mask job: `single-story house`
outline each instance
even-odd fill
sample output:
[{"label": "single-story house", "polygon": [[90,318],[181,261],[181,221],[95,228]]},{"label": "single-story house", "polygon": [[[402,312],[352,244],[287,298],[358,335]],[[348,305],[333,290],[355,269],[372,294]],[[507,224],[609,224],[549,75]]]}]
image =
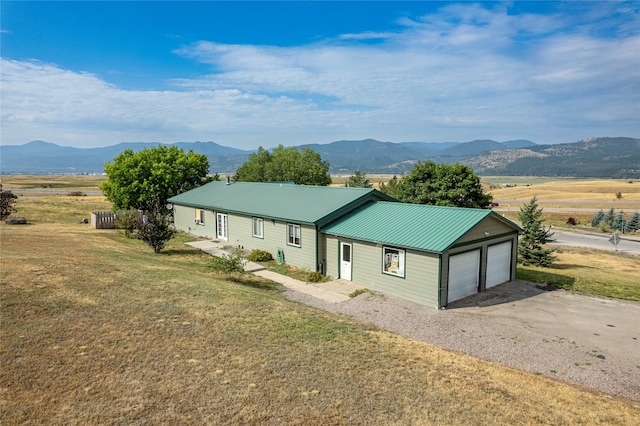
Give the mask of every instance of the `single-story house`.
[{"label": "single-story house", "polygon": [[168,199],[173,205],[175,228],[192,234],[219,241],[226,241],[231,245],[250,250],[261,249],[272,253],[275,259],[279,250],[284,256],[284,261],[288,264],[314,271],[324,272],[325,256],[324,238],[320,235],[320,228],[365,203],[374,200],[394,200],[373,188],[336,188],[332,187],[297,185],[291,183],[211,182]]},{"label": "single-story house", "polygon": [[451,302],[515,278],[518,234],[522,231],[517,225],[489,209],[470,209],[400,203],[375,189],[308,186],[274,183],[234,183],[213,182],[171,198],[174,208],[175,228],[199,236],[221,241],[249,250],[260,249],[271,252],[275,258],[280,251],[286,263],[357,283],[367,288],[437,308],[445,307]]}]

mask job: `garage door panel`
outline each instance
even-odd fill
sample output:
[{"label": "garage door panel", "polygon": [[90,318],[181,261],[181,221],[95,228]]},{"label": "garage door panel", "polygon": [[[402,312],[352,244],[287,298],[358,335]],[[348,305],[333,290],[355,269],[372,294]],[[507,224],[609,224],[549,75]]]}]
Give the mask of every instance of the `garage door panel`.
[{"label": "garage door panel", "polygon": [[511,276],[512,241],[507,242],[488,247],[487,258],[486,288],[488,288],[501,284],[510,280]]},{"label": "garage door panel", "polygon": [[480,250],[473,251],[449,257],[448,301],[451,302],[465,297],[474,294],[478,292],[480,258]]}]

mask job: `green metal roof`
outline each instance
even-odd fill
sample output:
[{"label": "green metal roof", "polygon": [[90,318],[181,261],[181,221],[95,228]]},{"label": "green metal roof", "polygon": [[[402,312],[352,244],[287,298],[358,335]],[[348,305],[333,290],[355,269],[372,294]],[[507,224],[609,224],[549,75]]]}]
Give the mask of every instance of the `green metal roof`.
[{"label": "green metal roof", "polygon": [[487,209],[475,209],[388,202],[369,202],[349,214],[321,229],[321,232],[338,236],[437,253],[443,253],[475,226],[488,216],[492,215],[513,226],[515,230],[519,230],[518,226]]},{"label": "green metal roof", "polygon": [[229,184],[222,182],[212,182],[170,198],[169,201],[175,204],[201,208],[301,223],[320,225],[346,211],[351,207],[359,202],[371,199],[376,200],[394,200],[376,189],[296,185],[288,183],[271,183],[237,182]]}]

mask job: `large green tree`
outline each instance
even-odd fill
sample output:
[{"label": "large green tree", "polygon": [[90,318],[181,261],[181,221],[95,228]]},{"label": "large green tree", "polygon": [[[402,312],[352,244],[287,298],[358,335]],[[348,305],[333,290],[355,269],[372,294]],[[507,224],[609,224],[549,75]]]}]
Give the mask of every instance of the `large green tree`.
[{"label": "large green tree", "polygon": [[295,147],[286,148],[280,145],[270,152],[261,147],[254,153],[250,154],[248,160],[237,169],[234,177],[234,181],[247,182],[277,182],[289,181],[297,184],[326,186],[331,183],[328,162],[322,160],[320,154],[309,148],[299,150]]},{"label": "large green tree", "polygon": [[474,208],[487,208],[492,200],[492,196],[483,192],[479,178],[469,166],[457,163],[452,165],[436,163],[432,161],[418,163],[407,176],[402,179],[397,188],[397,197],[400,201],[409,203]]},{"label": "large green tree", "polygon": [[554,261],[556,257],[551,254],[556,250],[552,248],[544,248],[543,245],[549,242],[553,233],[548,229],[544,229],[542,217],[543,210],[537,205],[537,198],[534,196],[529,203],[522,206],[518,214],[518,218],[524,231],[523,235],[519,238],[518,255],[518,262],[527,265],[533,265],[545,267],[550,266]]},{"label": "large green tree", "polygon": [[208,161],[205,155],[195,153],[191,150],[187,152],[175,146],[158,145],[159,146],[135,152],[129,148],[122,152],[111,162],[105,164],[105,170],[108,180],[101,185],[101,189],[108,200],[112,202],[114,210],[124,210],[135,209],[151,212],[155,215],[160,214],[170,214],[166,207],[168,198],[199,186],[211,180],[207,175],[209,167]]}]

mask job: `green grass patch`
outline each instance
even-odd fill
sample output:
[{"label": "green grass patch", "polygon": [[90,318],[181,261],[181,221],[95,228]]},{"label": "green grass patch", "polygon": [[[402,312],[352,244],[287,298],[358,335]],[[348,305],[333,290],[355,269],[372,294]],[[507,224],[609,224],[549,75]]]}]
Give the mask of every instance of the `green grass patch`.
[{"label": "green grass patch", "polygon": [[331,278],[309,270],[285,264],[279,264],[275,261],[270,261],[268,262],[260,262],[269,270],[301,281],[310,282],[328,282]]},{"label": "green grass patch", "polygon": [[624,256],[620,254],[587,249],[566,247],[556,253],[558,260],[548,268],[518,265],[517,270],[517,278],[528,281],[552,285],[559,288],[603,296],[635,301],[640,301],[640,282],[637,278],[640,274],[640,258],[636,256]]}]

